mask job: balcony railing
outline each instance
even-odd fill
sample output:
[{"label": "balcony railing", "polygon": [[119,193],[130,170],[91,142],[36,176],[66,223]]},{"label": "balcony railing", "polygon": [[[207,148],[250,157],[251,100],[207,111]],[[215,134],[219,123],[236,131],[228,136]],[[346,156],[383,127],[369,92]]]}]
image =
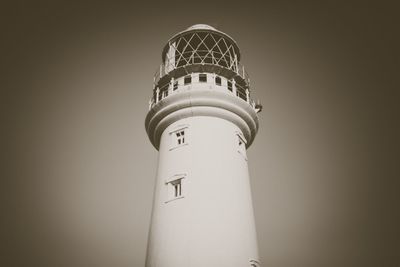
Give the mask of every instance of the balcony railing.
[{"label": "balcony railing", "polygon": [[[202,90],[200,89],[193,89],[193,87],[188,87],[189,85],[180,85],[179,89],[174,90],[174,85],[171,81],[170,83],[166,84],[161,87],[156,88],[152,97],[149,102],[149,110],[155,106],[158,102],[172,95],[177,94],[183,91],[188,90]],[[235,96],[247,102],[257,113],[258,100],[257,102],[250,98],[250,93],[248,89],[241,86],[233,82],[231,89],[224,85],[218,85],[214,88],[222,88],[224,92]],[[190,85],[196,84],[209,84],[211,83],[197,82],[191,82]],[[217,89],[215,90],[222,91]]]},{"label": "balcony railing", "polygon": [[175,57],[171,58],[166,58],[165,63],[161,64],[157,70],[154,76],[154,86],[156,86],[162,77],[179,68],[182,68],[186,66],[198,64],[203,65],[213,65],[221,67],[229,70],[233,72],[244,80],[247,85],[251,84],[250,83],[250,78],[243,65],[239,63],[235,60],[226,60],[230,58],[219,55],[215,53],[203,56],[195,55],[192,53],[187,52],[188,54],[184,61],[181,59],[175,63]]}]

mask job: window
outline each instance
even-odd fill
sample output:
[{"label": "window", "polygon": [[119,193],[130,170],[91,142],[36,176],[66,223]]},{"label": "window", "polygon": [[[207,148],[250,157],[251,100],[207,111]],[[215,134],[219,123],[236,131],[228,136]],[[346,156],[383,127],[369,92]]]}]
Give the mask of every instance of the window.
[{"label": "window", "polygon": [[215,78],[215,84],[221,86],[221,77],[217,76]]},{"label": "window", "polygon": [[178,197],[182,195],[181,179],[179,179],[170,183],[172,184],[172,185],[174,189],[174,197]]},{"label": "window", "polygon": [[162,100],[162,93],[157,86],[157,90],[159,90],[158,99],[158,101]]},{"label": "window", "polygon": [[241,133],[237,133],[237,139],[238,151],[247,161],[246,150],[246,146],[247,142],[243,135]]},{"label": "window", "polygon": [[173,200],[179,199],[184,197],[183,191],[184,189],[184,185],[183,181],[186,176],[186,174],[177,174],[172,177],[168,180],[167,180],[165,184],[166,184],[167,197],[165,201],[165,203],[169,202]]},{"label": "window", "polygon": [[178,81],[175,81],[173,85],[173,91],[177,90],[178,88]]},{"label": "window", "polygon": [[260,262],[257,260],[251,259],[249,260],[250,264],[250,267],[260,267]]},{"label": "window", "polygon": [[184,130],[180,130],[180,131],[175,132],[176,137],[177,145],[181,145],[185,143],[185,132]]},{"label": "window", "polygon": [[207,82],[207,75],[205,74],[199,74],[199,82]]},{"label": "window", "polygon": [[183,125],[178,125],[169,132],[169,150],[173,150],[178,148],[184,146],[188,145],[188,137],[190,137],[188,134],[188,125],[186,124],[181,124]]},{"label": "window", "polygon": [[192,80],[191,76],[189,75],[187,76],[185,76],[184,79],[184,85],[190,84]]},{"label": "window", "polygon": [[229,81],[227,83],[228,90],[232,91],[232,83],[233,82]]},{"label": "window", "polygon": [[241,138],[243,137],[238,136],[238,143],[239,147],[245,146],[245,143],[243,139]]},{"label": "window", "polygon": [[241,89],[237,91],[237,96],[242,99],[246,101],[247,101],[246,93],[242,91],[244,90]]}]

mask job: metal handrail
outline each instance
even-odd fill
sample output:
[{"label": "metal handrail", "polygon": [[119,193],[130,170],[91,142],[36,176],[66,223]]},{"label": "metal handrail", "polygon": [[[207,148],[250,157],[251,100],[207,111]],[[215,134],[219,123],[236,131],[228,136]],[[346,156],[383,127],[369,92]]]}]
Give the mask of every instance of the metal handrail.
[{"label": "metal handrail", "polygon": [[[158,100],[156,93],[155,95],[154,93],[149,102],[149,109],[150,109],[158,102],[172,94],[178,93],[182,88],[175,91],[173,89],[173,85],[172,83],[168,83],[163,86],[164,87],[158,88]],[[256,109],[256,102],[252,99],[250,97],[248,89],[245,88],[237,84],[235,84],[231,91],[226,87],[228,86],[220,86],[226,88],[227,93],[236,94],[236,96],[249,103],[253,108],[254,109]],[[199,82],[191,82],[191,86],[193,84],[203,84],[205,83]]]},{"label": "metal handrail", "polygon": [[[160,86],[155,87],[158,88],[160,92],[162,92],[169,89],[173,87],[173,85],[170,80],[169,82]],[[240,92],[244,92],[248,89],[246,87],[242,86],[237,83],[235,83],[236,91]],[[199,83],[204,84],[203,82],[193,82],[193,81],[189,84],[195,84]],[[228,87],[226,86],[218,85],[222,87]],[[237,90],[238,89],[240,90]]]},{"label": "metal handrail", "polygon": [[[250,83],[250,79],[248,74],[244,67],[241,63],[233,64],[233,62],[228,63],[224,57],[218,58],[211,56],[203,56],[205,57],[191,55],[188,59],[192,60],[192,62],[186,62],[186,64],[175,66],[170,60],[166,60],[164,64],[160,64],[160,66],[154,75],[154,85],[157,85],[159,81],[162,77],[166,75],[173,70],[182,67],[195,64],[208,64],[215,65],[232,70],[233,71],[249,84]],[[205,62],[206,59],[210,59],[212,61]],[[225,64],[220,64],[221,61]],[[194,62],[198,60],[201,62]],[[190,52],[185,52],[188,53]]]}]

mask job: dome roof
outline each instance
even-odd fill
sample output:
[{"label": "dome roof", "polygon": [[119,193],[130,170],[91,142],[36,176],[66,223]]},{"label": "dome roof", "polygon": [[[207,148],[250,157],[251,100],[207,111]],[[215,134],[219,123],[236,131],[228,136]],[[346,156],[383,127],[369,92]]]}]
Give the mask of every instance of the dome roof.
[{"label": "dome roof", "polygon": [[240,60],[240,50],[235,40],[227,34],[218,30],[215,28],[209,25],[205,24],[195,24],[180,32],[176,34],[169,39],[167,43],[164,47],[162,54],[162,59],[164,63],[165,57],[165,56],[169,48],[171,42],[172,42],[177,39],[181,36],[186,34],[190,34],[190,33],[199,31],[212,32],[219,35],[224,37],[232,42],[234,46],[235,50],[237,54],[238,60]]},{"label": "dome roof", "polygon": [[186,29],[187,31],[192,30],[216,30],[215,28],[206,24],[197,24],[193,25]]}]

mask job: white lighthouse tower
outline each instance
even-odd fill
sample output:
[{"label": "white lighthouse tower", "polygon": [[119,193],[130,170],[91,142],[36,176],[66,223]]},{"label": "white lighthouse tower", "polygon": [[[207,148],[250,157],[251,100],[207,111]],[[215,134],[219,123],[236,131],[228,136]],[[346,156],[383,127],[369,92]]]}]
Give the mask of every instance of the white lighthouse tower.
[{"label": "white lighthouse tower", "polygon": [[167,43],[162,52],[162,63],[155,77],[153,95],[151,99],[145,125],[150,141],[159,152],[159,158],[147,252],[146,267],[248,267],[260,266],[258,253],[246,151],[253,141],[258,129],[257,113],[262,109],[250,97],[249,79],[240,62],[240,51],[236,43],[230,36],[207,25],[199,24],[191,27],[173,36]]}]

